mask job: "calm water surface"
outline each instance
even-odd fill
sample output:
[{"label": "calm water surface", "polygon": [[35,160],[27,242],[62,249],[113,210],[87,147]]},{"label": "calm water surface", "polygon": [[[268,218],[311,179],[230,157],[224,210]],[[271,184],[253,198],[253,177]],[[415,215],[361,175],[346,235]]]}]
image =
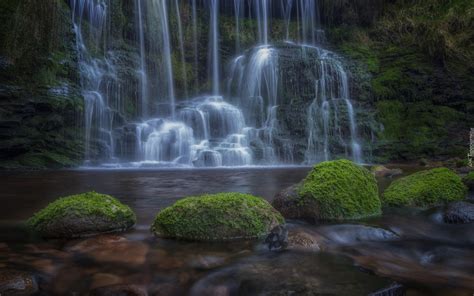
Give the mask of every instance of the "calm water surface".
[{"label": "calm water surface", "polygon": [[207,193],[234,192],[250,193],[271,200],[278,191],[302,180],[310,168],[301,167],[297,168],[275,168],[223,169],[199,169],[156,170],[76,170],[29,172],[6,172],[0,173],[2,188],[0,195],[2,203],[0,210],[0,220],[10,220],[25,219],[58,197],[94,190],[101,193],[109,194],[116,197],[136,211],[139,224],[149,224],[160,209],[170,205],[180,198]]}]

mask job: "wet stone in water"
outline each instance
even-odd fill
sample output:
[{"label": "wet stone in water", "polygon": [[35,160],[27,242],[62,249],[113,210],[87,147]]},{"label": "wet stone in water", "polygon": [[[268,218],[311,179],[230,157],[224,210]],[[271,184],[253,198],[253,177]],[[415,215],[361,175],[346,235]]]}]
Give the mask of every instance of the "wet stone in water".
[{"label": "wet stone in water", "polygon": [[265,240],[265,243],[270,251],[276,251],[286,249],[288,245],[288,231],[285,226],[278,226],[274,228],[273,228],[270,233]]},{"label": "wet stone in water", "polygon": [[133,285],[112,285],[110,286],[102,287],[92,290],[89,295],[92,296],[146,296],[148,295],[147,291],[143,288],[139,286]]},{"label": "wet stone in water", "polygon": [[13,270],[9,270],[5,269],[0,271],[0,295],[32,295],[38,291],[38,286],[35,279],[33,275],[27,272]]},{"label": "wet stone in water", "polygon": [[454,202],[449,204],[444,214],[444,222],[451,224],[458,224],[469,223],[474,222],[474,204],[468,202],[464,202],[460,201],[461,202]]}]

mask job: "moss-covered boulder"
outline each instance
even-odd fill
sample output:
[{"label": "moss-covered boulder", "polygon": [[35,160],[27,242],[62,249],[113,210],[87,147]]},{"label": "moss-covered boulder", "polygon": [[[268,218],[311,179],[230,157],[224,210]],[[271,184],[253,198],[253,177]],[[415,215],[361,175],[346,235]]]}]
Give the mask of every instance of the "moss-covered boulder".
[{"label": "moss-covered boulder", "polygon": [[378,194],[378,189],[375,177],[366,169],[348,160],[326,161],[315,166],[302,183],[277,195],[273,203],[276,209],[281,211],[285,217],[294,218],[300,218],[314,220],[334,220],[357,219],[377,215],[381,213],[381,204]]},{"label": "moss-covered boulder", "polygon": [[386,205],[393,206],[411,206],[424,208],[464,199],[466,194],[467,189],[462,182],[461,178],[454,172],[446,168],[436,168],[429,170],[421,171],[395,181],[386,189],[383,195],[383,201]]},{"label": "moss-covered boulder", "polygon": [[102,233],[117,232],[126,230],[132,227],[136,222],[136,216],[130,208],[109,195],[101,194],[94,192],[85,193],[61,198],[53,202],[30,218],[27,222],[28,227],[45,238],[71,238],[84,237]]},{"label": "moss-covered boulder", "polygon": [[474,171],[470,171],[463,179],[463,183],[470,189],[468,190],[474,190]]},{"label": "moss-covered boulder", "polygon": [[218,193],[220,194],[206,195],[186,198],[178,201],[173,205],[159,212],[153,224],[151,229],[153,233],[161,237],[203,241],[219,241],[241,239],[248,239],[259,238],[265,236],[276,226],[284,223],[283,217],[266,201],[261,198],[246,194],[236,193]]}]

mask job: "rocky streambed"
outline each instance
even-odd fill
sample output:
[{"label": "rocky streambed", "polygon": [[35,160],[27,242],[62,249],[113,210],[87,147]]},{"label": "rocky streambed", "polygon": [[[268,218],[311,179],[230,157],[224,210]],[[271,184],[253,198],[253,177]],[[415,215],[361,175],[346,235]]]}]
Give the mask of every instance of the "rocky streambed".
[{"label": "rocky streambed", "polygon": [[[451,217],[462,210],[464,220],[469,213],[470,200],[426,209],[400,208],[384,208],[381,216],[354,220],[308,223],[301,220],[287,219],[284,231],[279,231],[277,239],[285,239],[285,246],[279,250],[271,249],[265,240],[235,241],[206,243],[158,238],[149,231],[155,213],[182,197],[202,193],[203,187],[209,193],[235,190],[233,186],[271,201],[279,191],[301,181],[311,168],[274,169],[163,171],[66,171],[61,172],[15,173],[4,177],[2,201],[7,205],[0,210],[2,217],[0,236],[0,292],[5,295],[129,295],[366,295],[388,288],[395,282],[403,287],[395,292],[410,295],[471,295],[474,290],[474,229],[471,223],[461,223]],[[81,238],[45,240],[32,235],[21,222],[49,202],[55,196],[90,190],[90,186],[99,191],[114,195],[138,214],[136,227],[125,232]]]}]

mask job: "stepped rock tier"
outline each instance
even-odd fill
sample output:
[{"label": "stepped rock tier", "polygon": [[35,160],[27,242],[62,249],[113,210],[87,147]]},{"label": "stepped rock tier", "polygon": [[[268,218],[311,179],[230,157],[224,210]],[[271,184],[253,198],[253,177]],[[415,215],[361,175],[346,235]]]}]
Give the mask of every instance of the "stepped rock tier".
[{"label": "stepped rock tier", "polygon": [[[318,11],[314,1],[289,1],[285,4],[273,4],[269,1],[253,1],[250,5],[244,1],[234,1],[232,8],[218,0],[185,3],[154,0],[136,1],[134,7],[138,58],[136,62],[135,89],[137,109],[135,116],[127,116],[126,88],[130,86],[117,66],[121,60],[105,50],[101,56],[97,54],[101,47],[110,48],[108,19],[113,12],[105,0],[73,0],[70,2],[78,52],[82,93],[84,98],[85,150],[86,164],[99,164],[213,167],[226,166],[309,164],[343,156],[362,163],[363,155],[358,133],[356,113],[349,90],[349,78],[339,56],[323,48],[324,32],[319,29]],[[233,16],[236,38],[234,54],[222,54],[219,18]],[[257,24],[256,36],[246,49],[242,47],[242,19],[255,19]],[[205,35],[208,40],[207,68],[202,70],[197,41]],[[188,44],[193,44],[195,74],[191,75],[186,67],[188,58],[183,47]],[[197,10],[208,16],[208,35],[196,30],[198,19]],[[269,25],[273,20],[284,23],[285,28],[283,36],[273,36]],[[207,87],[201,88],[199,74],[207,69],[208,77],[204,77]],[[182,17],[191,8],[191,23],[183,23]],[[289,32],[295,21],[299,29],[293,37]],[[170,29],[172,25],[178,30]]]}]

